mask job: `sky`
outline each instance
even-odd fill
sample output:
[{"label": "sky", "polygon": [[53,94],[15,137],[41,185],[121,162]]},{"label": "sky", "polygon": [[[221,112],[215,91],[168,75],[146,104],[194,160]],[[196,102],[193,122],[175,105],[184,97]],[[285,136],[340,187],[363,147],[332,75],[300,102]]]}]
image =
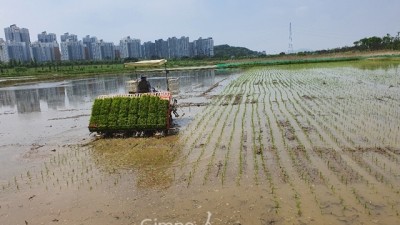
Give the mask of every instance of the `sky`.
[{"label": "sky", "polygon": [[352,46],[354,42],[363,38],[375,36],[382,37],[388,33],[395,37],[400,30],[400,0],[240,0],[91,0],[0,0],[0,38],[4,38],[4,28],[14,24],[21,28],[29,28],[31,42],[37,41],[37,35],[43,31],[56,34],[59,42],[61,35],[67,32],[78,35],[80,40],[87,35],[94,36],[107,42],[118,44],[121,39],[127,36],[140,39],[142,43],[170,37],[176,37],[187,36],[192,41],[200,37],[204,38],[212,37],[215,45],[227,44],[233,46],[245,47],[255,51],[264,51],[268,54],[275,54],[288,51],[289,43],[289,23],[292,27],[292,42],[294,50],[319,50],[347,46]]}]

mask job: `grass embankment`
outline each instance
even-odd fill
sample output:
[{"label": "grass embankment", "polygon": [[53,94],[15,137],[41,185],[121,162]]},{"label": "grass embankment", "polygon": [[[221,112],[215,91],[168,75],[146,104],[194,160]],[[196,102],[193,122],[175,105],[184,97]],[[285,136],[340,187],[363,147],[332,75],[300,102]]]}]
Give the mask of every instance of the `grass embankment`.
[{"label": "grass embankment", "polygon": [[[179,68],[194,67],[215,65],[219,68],[245,68],[263,66],[286,65],[331,62],[361,61],[366,59],[391,60],[400,60],[400,52],[384,52],[378,51],[376,52],[355,52],[336,54],[312,55],[298,55],[294,54],[288,55],[278,55],[255,58],[225,59],[217,59],[213,58],[201,59],[190,59],[168,60],[167,69]],[[126,68],[123,63],[118,63],[110,64],[110,63],[96,65],[67,65],[26,67],[2,68],[0,72],[0,87],[14,85],[19,83],[34,82],[48,80],[57,80],[79,78],[87,76],[116,74],[135,73],[135,68]],[[148,68],[152,70],[156,68]]]},{"label": "grass embankment", "polygon": [[228,62],[217,64],[217,68],[243,68],[263,66],[288,65],[297,64],[323,63],[337,62],[341,62],[360,61],[373,59],[378,60],[400,60],[400,53],[390,53],[386,52],[378,53],[378,52],[374,54],[363,54],[355,55],[357,54],[334,55],[302,56],[292,56],[276,58],[248,60]]}]

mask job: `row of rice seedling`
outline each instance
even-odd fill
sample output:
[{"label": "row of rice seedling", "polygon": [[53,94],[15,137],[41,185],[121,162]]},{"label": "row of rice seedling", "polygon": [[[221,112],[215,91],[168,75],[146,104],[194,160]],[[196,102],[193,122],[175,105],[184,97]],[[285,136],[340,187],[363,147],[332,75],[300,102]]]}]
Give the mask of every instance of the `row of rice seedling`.
[{"label": "row of rice seedling", "polygon": [[219,155],[222,155],[219,158],[221,159],[217,165],[218,169],[216,174],[219,175],[222,166],[223,166],[222,162],[222,158],[226,155],[222,154],[222,148],[223,149],[227,148],[224,144],[226,143],[224,139],[225,132],[227,124],[228,119],[229,121],[229,116],[231,116],[231,113],[233,109],[233,105],[234,99],[232,99],[228,104],[228,106],[219,106],[222,107],[229,108],[224,110],[225,111],[220,114],[225,117],[220,121],[218,120],[216,121],[220,123],[217,123],[213,126],[216,127],[218,126],[222,123],[219,134],[216,135],[214,146],[212,152],[211,157],[209,160],[207,167],[206,172],[204,175],[204,185],[208,181],[211,171],[215,163],[215,160],[217,152],[221,152]]},{"label": "row of rice seedling", "polygon": [[[281,183],[279,191],[274,189],[274,184],[270,184],[273,195],[274,195],[284,189],[289,190],[293,193],[293,199],[296,199],[297,214],[300,215],[302,214],[302,210],[300,209],[301,205],[299,199],[299,194],[294,186],[290,176],[291,173],[287,172],[287,164],[281,165],[280,162],[280,158],[282,158],[281,146],[283,147],[285,146],[284,142],[282,145],[283,138],[283,134],[277,130],[272,128],[273,129],[269,129],[274,132],[272,132],[273,145],[276,145],[276,148],[272,148],[270,149],[276,153],[273,154],[279,155],[275,158],[278,159],[277,166],[283,176],[278,177],[282,178],[284,183]],[[266,117],[267,116],[274,116],[273,123],[270,125],[277,127],[276,123],[276,115],[275,113],[267,113]],[[280,201],[274,198],[276,212],[281,206]],[[270,107],[271,112],[273,111],[271,99],[277,96],[270,95],[269,99]],[[271,181],[277,178],[273,178],[266,173],[268,179]],[[287,189],[282,187],[283,184],[289,185]],[[272,91],[270,90],[261,92],[265,93],[269,93]],[[275,102],[280,99],[274,99]],[[277,138],[274,137],[276,134]],[[262,83],[261,81],[257,83]],[[253,129],[256,130],[256,128]],[[274,141],[277,140],[277,142]]]},{"label": "row of rice seedling", "polygon": [[[286,84],[281,81],[285,79],[285,74],[283,74],[279,71],[275,71],[271,74],[272,78],[276,76],[277,80],[273,86],[279,99],[283,100],[278,102],[278,112],[282,115],[284,119],[280,121],[280,125],[281,131],[285,133],[284,139],[286,143],[286,148],[290,157],[292,163],[298,174],[300,179],[304,181],[308,188],[310,192],[309,193],[303,192],[302,195],[305,196],[312,195],[315,202],[321,208],[319,204],[321,201],[317,194],[315,190],[314,185],[321,183],[320,176],[316,175],[315,172],[317,169],[312,166],[317,166],[314,161],[312,164],[310,158],[307,148],[309,148],[309,144],[305,146],[304,137],[301,137],[302,134],[297,132],[296,130],[300,130],[302,129],[297,129],[298,121],[294,119],[288,110],[287,106],[290,99],[287,95],[284,95],[282,90],[285,90]],[[298,209],[298,213],[302,213],[300,206],[300,198],[296,195],[296,206]],[[307,201],[311,199],[303,198],[303,201]],[[288,136],[288,132],[290,132],[290,136]]]},{"label": "row of rice seedling", "polygon": [[[346,98],[340,99],[332,98],[332,105],[343,105],[342,109],[346,112],[341,114],[344,116],[351,117],[345,122],[357,123],[359,129],[352,129],[352,133],[359,133],[362,131],[368,135],[363,139],[368,141],[368,137],[376,139],[370,143],[378,143],[380,142],[389,144],[393,144],[399,126],[396,126],[396,122],[400,119],[396,104],[394,103],[390,94],[387,100],[379,100],[380,98],[375,96],[382,96],[382,92],[386,92],[392,89],[383,90],[380,88],[376,88],[371,84],[366,84],[362,80],[355,84],[351,82],[340,82],[341,85],[339,93],[343,93]],[[362,103],[360,102],[365,102],[361,108],[353,106]],[[371,134],[369,132],[378,130],[381,132]],[[392,143],[388,142],[391,138]],[[378,137],[379,141],[375,141]],[[326,91],[332,90],[330,89]]]},{"label": "row of rice seedling", "polygon": [[237,137],[240,139],[239,154],[238,158],[239,170],[237,175],[236,180],[237,185],[240,185],[242,181],[243,175],[243,174],[247,172],[247,167],[249,163],[247,161],[247,151],[248,135],[246,127],[248,126],[248,122],[247,120],[248,116],[246,116],[248,113],[248,108],[246,103],[249,101],[249,95],[250,97],[249,91],[251,88],[251,84],[249,78],[250,75],[251,77],[251,73],[246,73],[243,77],[243,84],[245,92],[243,93],[245,97],[244,100],[243,112],[241,117],[239,121],[241,125],[240,130],[241,130],[240,137]]},{"label": "row of rice seedling", "polygon": [[[196,130],[196,134],[191,138],[192,142],[184,146],[190,146],[184,148],[188,150],[183,159],[184,161],[190,160],[190,165],[188,164],[189,175],[188,182],[188,187],[192,182],[194,177],[201,160],[203,160],[204,153],[206,152],[206,149],[210,149],[210,142],[213,141],[212,138],[215,134],[216,127],[222,116],[224,111],[224,107],[219,107],[224,100],[223,96],[216,100],[214,99],[212,103],[206,107],[211,109],[211,113],[203,119],[197,122],[195,128],[190,128]],[[229,92],[232,86],[228,86],[221,95],[222,96]],[[207,110],[202,112],[203,114],[207,112]],[[194,162],[191,161],[194,160]]]},{"label": "row of rice seedling", "polygon": [[[196,144],[198,144],[203,136],[202,134],[204,134],[206,129],[210,127],[210,123],[217,113],[220,108],[215,106],[221,105],[225,97],[223,94],[221,94],[214,97],[211,103],[203,110],[202,110],[200,114],[196,116],[196,120],[191,123],[186,130],[189,132],[184,133],[183,137],[181,138],[181,142],[185,144],[185,148],[190,150],[182,157],[184,162],[190,155],[193,149],[195,149]],[[233,84],[229,84],[228,89],[233,88]],[[182,163],[181,168],[184,167]]]},{"label": "row of rice seedling", "polygon": [[304,88],[304,87],[303,86],[303,88]]},{"label": "row of rice seedling", "polygon": [[43,191],[61,190],[65,188],[71,188],[76,189],[86,188],[90,190],[102,182],[102,177],[98,175],[98,170],[94,168],[94,166],[87,157],[88,150],[84,150],[78,147],[74,147],[67,150],[63,149],[61,154],[59,150],[50,157],[39,167],[34,167],[26,172],[14,177],[14,183],[9,182],[8,185],[3,185],[3,191],[15,191],[38,190]]},{"label": "row of rice seedling", "polygon": [[[343,198],[339,196],[339,199],[343,199]],[[291,99],[290,96],[289,99]],[[332,187],[334,186],[330,186]],[[286,105],[286,104],[285,103],[285,105]],[[299,128],[299,130],[300,130],[300,129]],[[334,188],[332,188],[332,189],[333,189]],[[341,202],[342,202],[342,201],[341,200]]]},{"label": "row of rice seedling", "polygon": [[[351,85],[334,69],[283,70],[262,68],[247,71],[227,87],[218,99],[218,104],[209,105],[205,111],[213,113],[199,116],[193,124],[198,124],[199,133],[189,131],[190,137],[185,137],[189,146],[193,146],[187,158],[195,161],[189,166],[190,176],[194,177],[197,170],[204,171],[203,185],[216,180],[211,175],[217,162],[223,167],[221,181],[223,185],[230,184],[233,172],[237,172],[235,181],[238,186],[249,182],[262,186],[267,181],[274,206],[273,211],[284,217],[295,213],[299,219],[308,217],[319,218],[325,217],[331,212],[335,212],[333,219],[339,220],[347,217],[355,212],[360,212],[360,217],[355,221],[364,221],[371,215],[386,219],[379,215],[384,210],[385,214],[396,215],[399,201],[389,200],[397,197],[395,176],[398,163],[398,152],[386,149],[382,157],[379,152],[358,155],[347,150],[357,150],[361,143],[359,137],[364,136],[369,139],[362,145],[367,146],[378,140],[376,130],[389,121],[395,121],[397,117],[393,101],[387,107],[381,100],[374,106],[390,112],[382,112],[375,111],[375,115],[369,117],[372,123],[364,122],[358,119],[353,108],[361,108],[360,112],[365,116],[368,108],[361,109],[366,102],[356,98],[345,99],[351,95]],[[234,106],[232,98],[236,95],[241,95],[241,104]],[[384,182],[379,181],[373,176],[385,173],[390,173],[384,176]],[[385,120],[375,121],[378,117],[388,118]],[[366,94],[357,87],[353,87],[361,93]],[[392,198],[380,198],[386,194]],[[363,129],[374,129],[374,131],[363,131]],[[220,150],[221,145],[226,146],[224,150]]]},{"label": "row of rice seedling", "polygon": [[[301,145],[305,147],[305,151],[308,152],[306,157],[310,163],[319,169],[314,168],[313,170],[315,178],[315,172],[318,171],[319,181],[326,187],[325,191],[321,190],[321,186],[316,190],[313,185],[318,184],[318,179],[311,182],[310,188],[313,192],[317,192],[319,194],[315,194],[315,200],[318,205],[324,205],[333,201],[336,201],[338,205],[341,205],[342,209],[348,208],[341,193],[334,190],[338,189],[342,189],[340,182],[336,180],[331,178],[330,173],[325,169],[323,164],[320,159],[312,154],[314,147],[313,148],[314,143],[308,135],[304,134],[305,132],[299,127],[295,129],[300,135],[300,136],[297,140]],[[284,104],[292,120],[296,121],[292,124],[296,124],[300,126],[300,122],[299,121],[300,117],[307,117],[311,115],[305,112],[298,107],[299,103],[293,96],[291,88],[287,85],[282,85],[285,87],[280,89],[286,94],[288,101]],[[327,202],[324,198],[324,192],[331,192],[332,195],[338,196],[335,200],[331,199]],[[306,121],[312,120],[312,118],[307,118]],[[330,170],[329,162],[328,160],[328,167]],[[304,152],[302,151],[297,151],[298,149],[295,150],[298,152]],[[290,105],[292,107],[287,107]],[[310,182],[307,180],[308,184]],[[298,155],[295,157],[298,158]],[[323,210],[323,207],[320,208]],[[311,173],[311,177],[313,176]],[[330,179],[327,178],[330,177]]]},{"label": "row of rice seedling", "polygon": [[[355,118],[353,118],[352,121],[357,121],[357,119]],[[368,133],[368,129],[366,129],[365,133]],[[360,130],[362,130],[361,128]],[[370,134],[369,136],[371,136]]]},{"label": "row of rice seedling", "polygon": [[[368,185],[368,180],[366,184]],[[329,164],[329,161],[328,162]]]}]

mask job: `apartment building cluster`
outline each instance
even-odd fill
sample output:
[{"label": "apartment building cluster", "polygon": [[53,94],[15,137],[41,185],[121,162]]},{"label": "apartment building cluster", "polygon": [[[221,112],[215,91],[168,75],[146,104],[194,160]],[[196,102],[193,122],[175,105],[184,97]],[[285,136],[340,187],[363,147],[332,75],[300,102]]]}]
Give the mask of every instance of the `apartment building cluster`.
[{"label": "apartment building cluster", "polygon": [[129,36],[121,39],[119,45],[116,45],[112,42],[106,42],[93,36],[88,35],[79,40],[77,35],[66,33],[60,36],[60,45],[57,41],[56,33],[48,33],[45,31],[38,35],[38,40],[34,42],[30,41],[29,29],[25,28],[19,28],[15,24],[4,29],[5,35],[5,40],[0,37],[0,61],[5,63],[12,61],[28,63],[33,61],[38,63],[58,61],[76,61],[91,60],[95,61],[110,60],[133,58],[138,59],[148,59],[165,58],[167,59],[189,57],[210,57],[214,56],[214,43],[211,37],[206,39],[200,38],[190,43],[188,36],[179,38],[173,37],[166,40],[160,39],[153,42],[145,42],[142,44],[140,39],[136,39]]}]

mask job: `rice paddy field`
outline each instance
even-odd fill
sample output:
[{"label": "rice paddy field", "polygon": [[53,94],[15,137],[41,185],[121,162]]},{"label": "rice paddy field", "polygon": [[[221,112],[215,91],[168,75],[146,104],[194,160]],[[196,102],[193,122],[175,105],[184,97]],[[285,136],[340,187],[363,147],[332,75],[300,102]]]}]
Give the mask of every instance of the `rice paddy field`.
[{"label": "rice paddy field", "polygon": [[159,139],[154,138],[98,139],[82,145],[71,146],[43,164],[42,168],[16,177],[3,185],[1,195],[0,220],[10,224],[21,224],[32,221],[47,224],[208,224],[304,224],[400,224],[400,65],[398,61],[367,61],[362,62],[263,67],[248,69],[220,84],[216,90],[207,93],[207,104],[202,105],[191,122],[182,128],[178,134]]}]

